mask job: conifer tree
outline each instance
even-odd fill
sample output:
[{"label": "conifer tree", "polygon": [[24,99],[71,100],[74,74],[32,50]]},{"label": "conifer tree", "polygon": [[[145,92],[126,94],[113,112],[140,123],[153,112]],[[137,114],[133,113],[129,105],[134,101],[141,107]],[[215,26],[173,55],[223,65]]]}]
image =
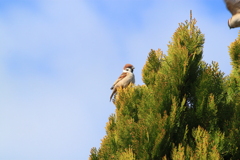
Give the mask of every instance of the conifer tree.
[{"label": "conifer tree", "polygon": [[103,139],[99,149],[92,148],[89,159],[94,160],[138,160],[183,159],[208,159],[212,160],[221,159],[240,159],[240,153],[240,96],[239,92],[240,88],[240,34],[237,40],[230,45],[229,50],[232,61],[233,70],[230,76],[226,76],[219,70],[218,63],[214,62],[208,64],[202,61],[203,52],[204,36],[196,25],[196,19],[180,23],[168,46],[168,54],[166,55],[159,49],[150,51],[145,65],[142,70],[142,79],[145,85],[139,86],[130,85],[129,87],[123,89],[119,89],[115,99],[116,112],[110,116],[106,128],[106,135]]}]

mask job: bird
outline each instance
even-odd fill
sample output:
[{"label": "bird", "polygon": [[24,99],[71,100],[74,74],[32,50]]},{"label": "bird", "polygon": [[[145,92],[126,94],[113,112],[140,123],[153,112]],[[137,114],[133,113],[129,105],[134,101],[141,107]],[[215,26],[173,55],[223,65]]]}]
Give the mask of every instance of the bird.
[{"label": "bird", "polygon": [[230,29],[238,27],[240,27],[240,0],[224,0],[226,5],[227,9],[231,12],[232,16],[228,21],[228,25]]},{"label": "bird", "polygon": [[122,73],[119,77],[114,83],[112,87],[109,89],[113,90],[111,95],[110,98],[110,102],[113,96],[117,91],[118,88],[120,87],[125,88],[131,83],[133,83],[134,85],[135,81],[135,77],[133,73],[134,69],[135,69],[133,65],[129,64],[127,64],[123,67],[123,71]]}]

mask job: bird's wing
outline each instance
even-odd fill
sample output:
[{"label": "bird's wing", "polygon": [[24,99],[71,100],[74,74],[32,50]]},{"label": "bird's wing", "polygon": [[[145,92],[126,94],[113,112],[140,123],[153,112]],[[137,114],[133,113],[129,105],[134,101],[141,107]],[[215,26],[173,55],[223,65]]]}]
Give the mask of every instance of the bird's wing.
[{"label": "bird's wing", "polygon": [[228,9],[232,14],[233,15],[238,14],[236,13],[240,13],[240,0],[224,0]]},{"label": "bird's wing", "polygon": [[114,83],[112,87],[110,88],[113,89],[116,84],[128,75],[127,74],[126,72],[123,72],[119,77]]}]

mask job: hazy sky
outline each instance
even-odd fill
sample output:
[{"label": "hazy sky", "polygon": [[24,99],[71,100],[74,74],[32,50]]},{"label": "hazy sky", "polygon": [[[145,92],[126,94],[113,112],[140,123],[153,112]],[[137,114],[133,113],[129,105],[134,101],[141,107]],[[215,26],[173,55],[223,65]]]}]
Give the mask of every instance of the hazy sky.
[{"label": "hazy sky", "polygon": [[90,149],[94,146],[98,148],[105,133],[105,126],[109,116],[115,111],[115,106],[109,102],[110,88],[112,84],[121,73],[124,65],[129,62],[135,66],[136,85],[142,85],[141,71],[150,50],[161,48],[167,55],[167,45],[176,29],[179,23],[189,19],[189,11],[193,10],[193,17],[197,19],[197,25],[205,35],[204,54],[204,60],[210,64],[212,60],[219,62],[220,69],[227,74],[231,73],[231,68],[228,47],[238,36],[238,29],[228,29],[227,20],[231,17],[230,13],[226,8],[223,0],[120,0],[14,0],[0,0],[0,160],[81,160],[88,159]]}]

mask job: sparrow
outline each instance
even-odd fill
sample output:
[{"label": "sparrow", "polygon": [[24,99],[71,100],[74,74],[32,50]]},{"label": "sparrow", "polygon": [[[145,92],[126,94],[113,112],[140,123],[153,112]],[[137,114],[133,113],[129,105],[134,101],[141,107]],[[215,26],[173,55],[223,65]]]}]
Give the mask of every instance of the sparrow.
[{"label": "sparrow", "polygon": [[226,4],[227,9],[231,12],[232,16],[228,21],[228,25],[230,29],[233,28],[240,27],[240,0],[224,0]]},{"label": "sparrow", "polygon": [[117,88],[122,87],[122,88],[126,88],[130,83],[134,83],[133,84],[135,83],[135,78],[133,73],[134,69],[135,69],[133,65],[129,64],[126,64],[123,69],[123,72],[119,77],[114,83],[112,87],[109,89],[113,90],[113,91],[110,97],[110,102],[113,96],[117,91]]}]

